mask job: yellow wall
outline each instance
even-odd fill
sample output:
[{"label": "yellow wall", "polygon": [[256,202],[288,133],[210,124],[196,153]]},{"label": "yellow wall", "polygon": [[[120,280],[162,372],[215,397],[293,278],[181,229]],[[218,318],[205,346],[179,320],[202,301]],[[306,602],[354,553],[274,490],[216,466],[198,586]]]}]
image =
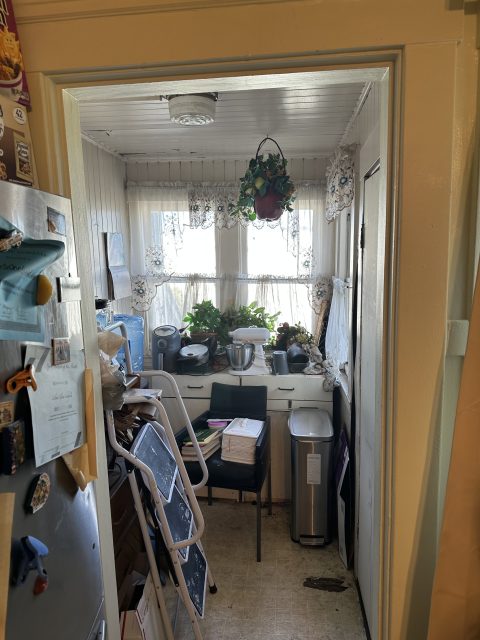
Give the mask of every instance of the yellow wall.
[{"label": "yellow wall", "polygon": [[[202,1],[145,0],[141,3],[125,0],[60,0],[54,3],[42,0],[18,0],[14,3],[33,96],[32,127],[40,179],[44,188],[64,190],[65,163],[56,162],[64,147],[48,134],[49,123],[63,120],[52,112],[47,93],[52,89],[44,75],[88,81],[94,70],[109,69],[111,79],[140,76],[149,68],[153,77],[199,73],[198,61],[217,62],[219,71],[243,73],[262,64],[269,68],[301,66],[300,54],[343,52],[358,60],[368,49],[401,50],[401,135],[399,153],[397,310],[396,336],[393,341],[395,380],[390,390],[393,412],[387,427],[393,440],[393,487],[391,514],[393,526],[388,591],[389,607],[384,638],[412,640],[424,639],[436,542],[437,514],[438,457],[445,362],[446,317],[464,317],[470,303],[466,282],[469,247],[465,231],[473,212],[476,108],[478,80],[476,39],[477,15],[464,13],[462,0],[451,0],[458,8],[448,9],[446,0],[310,0],[249,3],[219,0],[217,8],[201,9]],[[191,8],[181,11],[165,10],[182,4]],[[74,75],[81,69],[85,76]]]}]

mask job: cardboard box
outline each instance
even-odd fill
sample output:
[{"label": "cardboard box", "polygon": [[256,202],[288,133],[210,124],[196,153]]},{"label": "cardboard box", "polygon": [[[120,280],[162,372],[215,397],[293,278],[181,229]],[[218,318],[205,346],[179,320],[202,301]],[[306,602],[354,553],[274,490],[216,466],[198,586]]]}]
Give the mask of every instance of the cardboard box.
[{"label": "cardboard box", "polygon": [[120,620],[121,640],[165,640],[165,635],[157,600],[154,584],[150,574],[149,573],[144,587],[142,595],[135,610],[126,611],[121,613]]},{"label": "cardboard box", "polygon": [[24,65],[13,8],[12,0],[0,0],[0,93],[11,99],[24,105],[30,106],[30,99]]},{"label": "cardboard box", "polygon": [[7,98],[0,95],[0,179],[24,185],[37,187],[34,158],[26,108],[19,104]]}]

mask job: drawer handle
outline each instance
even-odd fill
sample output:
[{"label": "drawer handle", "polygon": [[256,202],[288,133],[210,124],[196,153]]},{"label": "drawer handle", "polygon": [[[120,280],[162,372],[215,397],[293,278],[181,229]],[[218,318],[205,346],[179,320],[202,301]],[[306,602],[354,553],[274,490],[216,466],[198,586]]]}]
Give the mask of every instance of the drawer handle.
[{"label": "drawer handle", "polygon": [[295,389],[294,387],[288,388],[286,388],[278,387],[278,390],[285,391],[294,391]]},{"label": "drawer handle", "polygon": [[204,385],[197,386],[191,385],[187,385],[187,388],[190,389],[203,389],[204,387]]}]

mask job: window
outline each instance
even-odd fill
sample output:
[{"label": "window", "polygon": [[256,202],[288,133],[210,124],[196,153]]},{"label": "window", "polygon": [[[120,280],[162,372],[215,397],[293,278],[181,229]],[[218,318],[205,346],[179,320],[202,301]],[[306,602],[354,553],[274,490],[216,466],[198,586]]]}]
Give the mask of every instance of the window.
[{"label": "window", "polygon": [[181,328],[183,318],[196,302],[209,299],[221,309],[233,305],[237,306],[255,301],[270,313],[282,312],[278,320],[294,323],[299,322],[311,332],[314,326],[314,318],[309,299],[309,284],[319,275],[331,275],[333,271],[333,231],[325,221],[323,213],[323,190],[317,186],[299,188],[294,212],[285,214],[275,223],[256,222],[245,226],[215,214],[221,209],[216,198],[214,207],[203,197],[199,213],[192,217],[192,196],[185,187],[145,189],[139,188],[129,189],[129,205],[131,221],[131,236],[132,274],[146,274],[156,288],[156,292],[147,315],[150,329],[163,324],[173,324]]},{"label": "window", "polygon": [[247,270],[249,276],[259,280],[248,284],[248,299],[261,301],[269,313],[282,312],[278,321],[286,321],[292,324],[299,323],[312,333],[312,312],[309,301],[308,283],[305,279],[310,273],[310,265],[306,266],[301,263],[310,255],[313,240],[312,210],[300,209],[295,212],[298,238],[288,237],[288,225],[280,225],[274,228],[264,227],[259,229],[252,225],[248,227],[247,238]]},{"label": "window", "polygon": [[214,276],[216,268],[215,243],[215,229],[211,227],[206,229],[199,228],[191,229],[188,211],[168,212],[153,211],[151,215],[154,246],[158,246],[161,257],[161,269],[172,276],[167,282],[157,288],[157,294],[152,304],[150,316],[152,327],[170,323],[180,328],[183,323],[183,318],[194,303],[203,299],[209,299],[217,306],[215,281],[205,281],[204,276]]}]

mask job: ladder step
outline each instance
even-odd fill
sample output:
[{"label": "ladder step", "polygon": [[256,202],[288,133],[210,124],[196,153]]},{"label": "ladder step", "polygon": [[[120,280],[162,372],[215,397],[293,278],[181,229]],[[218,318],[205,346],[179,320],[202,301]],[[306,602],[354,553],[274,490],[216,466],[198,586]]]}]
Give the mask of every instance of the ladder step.
[{"label": "ladder step", "polygon": [[191,545],[188,561],[182,565],[182,569],[189,596],[199,616],[203,618],[204,614],[206,587],[208,568],[206,559],[204,555],[197,544]]},{"label": "ladder step", "polygon": [[[188,539],[191,537],[193,525],[193,514],[189,506],[180,493],[175,485],[172,495],[171,501],[163,507],[174,543]],[[182,561],[187,561],[190,547],[183,547],[178,550],[180,554]]]},{"label": "ladder step", "polygon": [[[134,442],[130,451],[135,456],[152,470],[159,491],[167,503],[171,500],[174,487],[178,472],[178,466],[174,458],[156,430],[150,423],[146,423],[141,428]],[[145,485],[149,487],[148,481],[145,477]]]}]

